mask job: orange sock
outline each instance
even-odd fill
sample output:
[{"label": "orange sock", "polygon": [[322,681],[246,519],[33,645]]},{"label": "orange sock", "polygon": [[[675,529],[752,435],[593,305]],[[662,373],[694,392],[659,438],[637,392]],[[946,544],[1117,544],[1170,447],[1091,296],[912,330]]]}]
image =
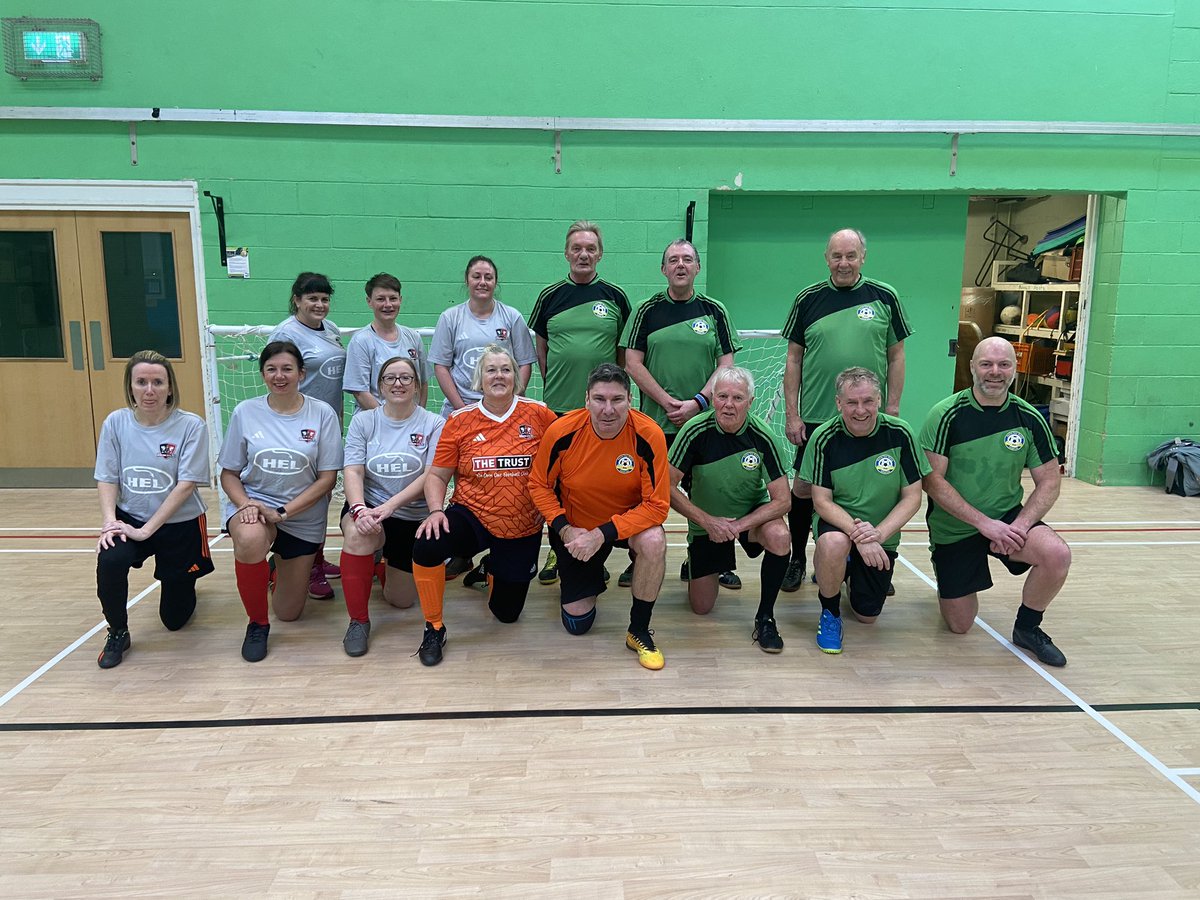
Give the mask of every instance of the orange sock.
[{"label": "orange sock", "polygon": [[413,576],[422,609],[425,619],[438,629],[443,628],[443,607],[446,578],[444,565],[429,567],[413,563]]}]

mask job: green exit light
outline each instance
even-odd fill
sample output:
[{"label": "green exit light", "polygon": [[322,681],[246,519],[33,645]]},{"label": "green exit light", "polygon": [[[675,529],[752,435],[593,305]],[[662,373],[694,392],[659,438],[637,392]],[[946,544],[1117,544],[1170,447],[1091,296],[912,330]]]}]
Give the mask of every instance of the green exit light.
[{"label": "green exit light", "polygon": [[52,62],[78,63],[86,61],[86,43],[82,32],[62,31],[24,31],[23,36],[24,59],[29,62]]}]

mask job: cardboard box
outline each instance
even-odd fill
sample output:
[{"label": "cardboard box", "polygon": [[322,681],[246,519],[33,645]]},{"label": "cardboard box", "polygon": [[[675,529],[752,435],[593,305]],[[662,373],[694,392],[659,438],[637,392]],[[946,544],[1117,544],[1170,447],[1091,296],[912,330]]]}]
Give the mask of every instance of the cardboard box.
[{"label": "cardboard box", "polygon": [[1057,279],[1065,281],[1070,279],[1071,265],[1071,258],[1055,254],[1046,254],[1041,257],[1041,272],[1044,277]]},{"label": "cardboard box", "polygon": [[1054,362],[1053,348],[1040,346],[1022,342],[1014,342],[1013,346],[1016,357],[1016,368],[1018,373],[1030,375],[1046,375],[1050,372]]}]

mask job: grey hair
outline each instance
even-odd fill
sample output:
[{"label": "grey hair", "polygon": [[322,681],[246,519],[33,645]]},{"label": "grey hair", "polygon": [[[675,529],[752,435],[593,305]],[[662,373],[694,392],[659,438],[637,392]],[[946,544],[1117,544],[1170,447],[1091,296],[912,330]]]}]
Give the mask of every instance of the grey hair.
[{"label": "grey hair", "polygon": [[834,238],[839,234],[843,232],[851,232],[857,237],[863,254],[865,255],[867,248],[867,242],[864,234],[860,230],[852,228],[841,228],[831,233],[827,241],[826,250],[827,253]]},{"label": "grey hair", "polygon": [[698,265],[700,262],[700,255],[694,244],[690,241],[684,238],[678,238],[670,242],[664,249],[662,259],[662,266],[666,265],[668,251],[675,246],[685,245],[691,248]]},{"label": "grey hair", "polygon": [[882,395],[882,388],[880,380],[876,373],[863,367],[851,367],[842,371],[836,378],[835,387],[837,396],[843,396],[844,391],[861,383],[866,383],[872,386],[876,393]]},{"label": "grey hair", "polygon": [[524,386],[521,381],[520,368],[512,352],[506,347],[493,343],[489,343],[482,350],[478,359],[472,376],[471,387],[473,391],[482,392],[483,382],[483,365],[486,358],[491,355],[503,355],[507,357],[512,367],[514,375],[514,393],[520,393]]},{"label": "grey hair", "polygon": [[716,371],[713,383],[714,395],[718,384],[724,381],[739,383],[745,388],[751,400],[755,395],[755,384],[753,375],[748,369],[738,366],[721,366]]},{"label": "grey hair", "polygon": [[580,219],[570,225],[566,234],[565,246],[569,247],[572,235],[581,232],[591,232],[595,234],[597,238],[598,249],[603,253],[603,238],[601,230],[597,224],[586,219]]}]

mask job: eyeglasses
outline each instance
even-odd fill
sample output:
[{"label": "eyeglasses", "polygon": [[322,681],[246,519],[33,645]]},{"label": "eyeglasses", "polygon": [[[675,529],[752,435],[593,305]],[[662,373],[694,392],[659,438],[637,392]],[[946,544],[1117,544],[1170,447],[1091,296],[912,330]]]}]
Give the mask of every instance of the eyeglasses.
[{"label": "eyeglasses", "polygon": [[403,374],[399,375],[393,374],[384,374],[381,379],[382,383],[389,385],[393,385],[397,383],[406,386],[413,384],[415,379],[413,375],[409,374]]}]

